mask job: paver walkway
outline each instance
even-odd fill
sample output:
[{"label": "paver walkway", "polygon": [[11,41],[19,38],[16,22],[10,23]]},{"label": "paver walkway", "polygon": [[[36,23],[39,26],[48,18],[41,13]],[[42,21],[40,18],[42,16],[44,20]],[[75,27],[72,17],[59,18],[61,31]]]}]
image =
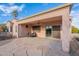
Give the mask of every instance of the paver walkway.
[{"label": "paver walkway", "polygon": [[26,38],[21,38],[9,40],[0,41],[0,55],[3,56],[68,56],[69,54],[65,52],[62,51],[61,46],[61,40],[57,40],[53,38],[52,39],[48,38],[30,38],[24,37]]}]

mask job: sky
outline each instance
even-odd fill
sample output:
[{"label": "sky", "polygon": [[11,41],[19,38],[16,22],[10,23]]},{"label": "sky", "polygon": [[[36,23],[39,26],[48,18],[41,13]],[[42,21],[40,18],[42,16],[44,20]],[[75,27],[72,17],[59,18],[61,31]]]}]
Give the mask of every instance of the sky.
[{"label": "sky", "polygon": [[79,28],[79,3],[75,3],[77,4],[73,4],[71,12],[70,16],[71,14],[72,17],[72,25],[78,28]]},{"label": "sky", "polygon": [[[9,21],[13,19],[12,14],[13,10],[17,10],[18,14],[17,19],[20,20],[24,18],[32,15],[40,12],[43,11],[53,8],[57,7],[58,6],[65,4],[63,3],[0,3],[0,24],[7,23],[5,22]],[[73,4],[72,9],[70,15],[71,17],[72,15],[72,25],[73,25],[78,28],[79,28],[79,4]]]}]

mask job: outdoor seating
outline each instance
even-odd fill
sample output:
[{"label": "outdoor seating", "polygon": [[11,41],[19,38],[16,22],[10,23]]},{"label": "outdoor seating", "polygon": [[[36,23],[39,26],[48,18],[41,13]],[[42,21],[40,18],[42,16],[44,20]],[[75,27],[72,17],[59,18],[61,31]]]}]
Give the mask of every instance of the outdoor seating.
[{"label": "outdoor seating", "polygon": [[34,33],[31,33],[31,37],[36,37],[37,36],[36,32],[32,32]]}]

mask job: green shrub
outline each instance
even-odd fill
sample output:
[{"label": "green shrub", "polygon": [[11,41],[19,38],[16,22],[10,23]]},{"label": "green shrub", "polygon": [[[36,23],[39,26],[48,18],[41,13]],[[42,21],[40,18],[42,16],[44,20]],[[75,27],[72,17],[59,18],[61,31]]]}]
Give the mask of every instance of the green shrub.
[{"label": "green shrub", "polygon": [[79,33],[79,29],[74,26],[72,26],[72,33]]}]

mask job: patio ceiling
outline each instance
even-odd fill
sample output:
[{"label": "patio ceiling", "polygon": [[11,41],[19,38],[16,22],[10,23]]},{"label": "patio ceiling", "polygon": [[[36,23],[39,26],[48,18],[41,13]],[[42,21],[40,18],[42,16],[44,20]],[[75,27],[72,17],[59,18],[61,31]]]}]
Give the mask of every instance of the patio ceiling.
[{"label": "patio ceiling", "polygon": [[40,24],[49,23],[53,23],[62,22],[62,17],[60,16],[56,16],[58,17],[54,17],[46,19],[44,19],[35,21],[27,22],[28,23],[25,22],[20,24]]}]

